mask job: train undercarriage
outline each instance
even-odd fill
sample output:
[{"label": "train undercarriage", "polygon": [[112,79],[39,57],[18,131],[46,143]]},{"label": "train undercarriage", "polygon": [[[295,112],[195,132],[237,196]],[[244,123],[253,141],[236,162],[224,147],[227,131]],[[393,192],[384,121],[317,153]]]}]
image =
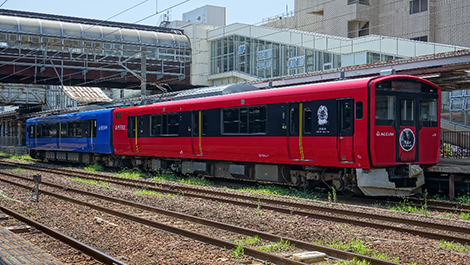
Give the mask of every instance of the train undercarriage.
[{"label": "train undercarriage", "polygon": [[37,159],[48,161],[55,161],[88,164],[97,163],[116,168],[138,168],[145,171],[155,171],[170,170],[176,173],[191,175],[212,176],[216,178],[252,180],[263,182],[282,183],[304,188],[322,187],[336,190],[347,195],[386,196],[405,196],[421,193],[421,188],[424,184],[424,176],[423,169],[418,165],[407,165],[383,168],[362,169],[358,168],[343,168],[274,164],[240,163],[225,161],[199,160],[189,160],[185,159],[111,155],[73,152],[30,150],[30,156]]}]

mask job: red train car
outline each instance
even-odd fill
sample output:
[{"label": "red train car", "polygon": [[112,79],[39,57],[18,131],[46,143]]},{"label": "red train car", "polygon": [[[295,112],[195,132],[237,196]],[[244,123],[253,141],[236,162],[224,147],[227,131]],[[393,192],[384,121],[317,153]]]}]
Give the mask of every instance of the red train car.
[{"label": "red train car", "polygon": [[390,75],[370,78],[304,85],[158,103],[149,105],[122,108],[114,110],[113,133],[114,152],[121,159],[132,161],[133,166],[140,166],[155,170],[170,168],[178,172],[187,173],[203,172],[219,177],[230,177],[282,182],[305,186],[321,184],[333,187],[338,191],[361,193],[371,196],[388,195],[404,195],[419,193],[424,182],[423,167],[438,163],[440,140],[440,88],[430,82],[416,77],[403,75]]}]

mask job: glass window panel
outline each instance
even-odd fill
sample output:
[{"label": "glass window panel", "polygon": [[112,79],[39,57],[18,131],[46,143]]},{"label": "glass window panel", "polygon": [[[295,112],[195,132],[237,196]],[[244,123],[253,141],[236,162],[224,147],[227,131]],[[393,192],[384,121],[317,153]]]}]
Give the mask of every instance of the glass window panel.
[{"label": "glass window panel", "polygon": [[395,97],[393,96],[381,95],[376,95],[375,106],[375,114],[376,124],[383,125],[388,125],[392,124],[395,119]]},{"label": "glass window panel", "polygon": [[410,99],[401,99],[401,121],[413,121],[414,119],[414,100]]},{"label": "glass window panel", "polygon": [[420,103],[420,109],[419,107],[420,115],[420,122],[421,126],[433,126],[433,127],[437,126],[438,117],[437,116],[438,110],[438,106],[437,99],[422,99]]},{"label": "glass window panel", "polygon": [[464,125],[465,119],[465,112],[463,111],[452,111],[451,114],[452,118],[452,122]]},{"label": "glass window panel", "polygon": [[80,24],[71,23],[63,22],[62,24],[64,37],[65,36],[73,37],[77,38],[81,38],[82,36],[82,29]]},{"label": "glass window panel", "polygon": [[458,110],[463,109],[464,99],[462,98],[455,98],[451,100],[451,109],[454,110]]}]

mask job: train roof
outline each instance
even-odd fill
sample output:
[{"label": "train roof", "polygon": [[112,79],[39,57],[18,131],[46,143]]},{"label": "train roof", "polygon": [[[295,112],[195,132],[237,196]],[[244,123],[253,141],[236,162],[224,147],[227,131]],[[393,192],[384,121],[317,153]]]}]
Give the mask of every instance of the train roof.
[{"label": "train roof", "polygon": [[111,113],[115,109],[102,109],[100,110],[96,110],[81,112],[70,113],[57,115],[47,116],[45,117],[31,118],[27,120],[27,123],[32,123],[57,122],[87,119],[102,115],[107,115]]},{"label": "train roof", "polygon": [[[263,98],[266,103],[269,102],[269,98],[282,97],[289,97],[295,95],[300,96],[306,92],[306,90],[329,93],[331,92],[354,88],[363,88],[368,86],[369,82],[375,80],[380,81],[392,79],[411,79],[421,81],[432,85],[432,83],[424,79],[418,77],[407,75],[387,75],[385,76],[380,76],[364,78],[332,81],[321,83],[307,84],[287,87],[283,87],[268,89],[262,89],[251,91],[244,91],[232,94],[226,94],[212,95],[193,98],[181,97],[180,98],[176,97],[164,102],[158,102],[153,104],[127,107],[116,109],[117,112],[128,111],[136,111],[143,110],[147,108],[170,107],[175,110],[167,110],[170,111],[178,111],[178,110],[174,108],[180,107],[180,111],[182,110],[180,106],[184,105],[187,106],[196,104],[200,105],[202,104],[206,106],[205,109],[217,108],[216,103],[220,101],[225,101],[245,99],[246,100],[257,98]],[[248,101],[245,105],[252,105]]]}]

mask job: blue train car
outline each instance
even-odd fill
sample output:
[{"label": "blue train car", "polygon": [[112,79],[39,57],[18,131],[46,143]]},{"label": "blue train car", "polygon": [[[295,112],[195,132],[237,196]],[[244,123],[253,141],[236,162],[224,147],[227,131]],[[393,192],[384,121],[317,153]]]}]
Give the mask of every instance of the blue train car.
[{"label": "blue train car", "polygon": [[88,163],[102,160],[101,156],[105,154],[113,154],[112,139],[112,133],[113,109],[100,110],[67,114],[28,119],[26,123],[26,144],[32,157],[40,159]]}]

